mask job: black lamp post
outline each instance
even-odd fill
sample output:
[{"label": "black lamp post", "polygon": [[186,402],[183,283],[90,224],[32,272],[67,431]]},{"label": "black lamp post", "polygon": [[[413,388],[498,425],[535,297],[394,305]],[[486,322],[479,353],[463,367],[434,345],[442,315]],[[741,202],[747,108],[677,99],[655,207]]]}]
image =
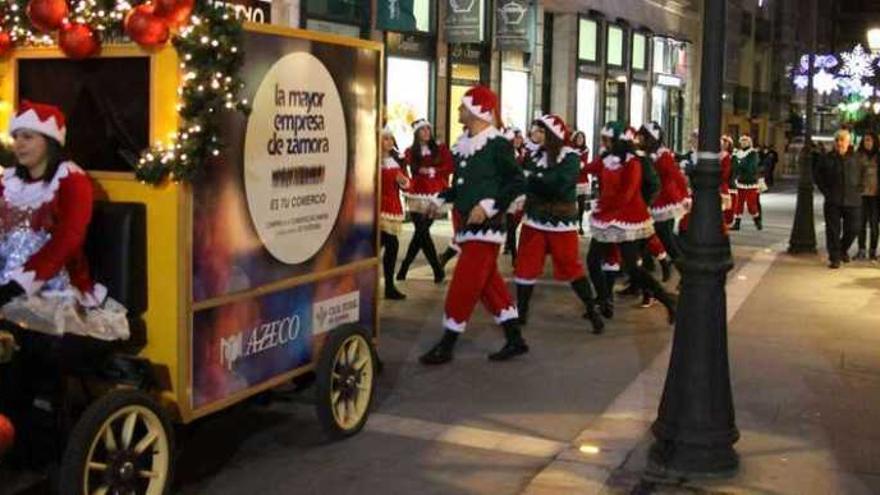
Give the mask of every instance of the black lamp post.
[{"label": "black lamp post", "polygon": [[799,179],[798,184],[795,215],[791,232],[788,250],[789,254],[812,254],[817,252],[817,244],[814,221],[813,200],[813,158],[816,152],[813,147],[812,136],[814,125],[814,89],[813,80],[817,37],[816,28],[817,4],[812,1],[810,25],[812,33],[809,60],[806,111],[806,126],[803,151],[798,158]]},{"label": "black lamp post", "polygon": [[700,97],[700,137],[698,163],[692,175],[694,205],[680,268],[683,275],[683,283],[669,369],[661,402],[652,430],[656,439],[649,454],[648,475],[667,478],[717,477],[732,474],[740,464],[732,445],[740,438],[735,422],[728,361],[726,311],[726,274],[733,267],[729,239],[722,230],[719,157],[721,129],[726,0],[706,0],[703,26],[702,77]]}]

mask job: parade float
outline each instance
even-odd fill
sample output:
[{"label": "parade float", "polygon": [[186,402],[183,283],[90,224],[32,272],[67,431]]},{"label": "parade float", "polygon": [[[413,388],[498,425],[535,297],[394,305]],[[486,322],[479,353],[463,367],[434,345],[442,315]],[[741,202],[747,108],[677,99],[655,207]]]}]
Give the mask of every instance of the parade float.
[{"label": "parade float", "polygon": [[377,292],[377,139],[380,116],[382,44],[325,34],[240,22],[226,6],[188,0],[155,0],[152,4],[111,0],[15,0],[0,10],[0,121],[5,122],[22,100],[44,101],[62,107],[68,116],[68,153],[91,176],[97,200],[85,247],[94,275],[128,311],[130,338],[97,345],[57,378],[73,384],[56,409],[70,415],[59,460],[58,490],[63,494],[169,493],[174,452],[173,423],[187,424],[291,381],[314,381],[318,416],[328,435],[337,439],[359,432],[368,417],[378,363],[373,344],[378,335]]}]

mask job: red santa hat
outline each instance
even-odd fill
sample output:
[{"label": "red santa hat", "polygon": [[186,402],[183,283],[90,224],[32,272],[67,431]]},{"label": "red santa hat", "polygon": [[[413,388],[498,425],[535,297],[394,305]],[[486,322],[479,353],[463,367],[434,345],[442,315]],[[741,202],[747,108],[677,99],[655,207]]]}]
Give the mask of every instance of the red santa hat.
[{"label": "red santa hat", "polygon": [[66,119],[64,113],[57,107],[52,105],[36,103],[27,100],[23,100],[20,105],[19,111],[11,120],[9,132],[13,135],[16,131],[25,129],[37,132],[55,140],[63,146],[66,139]]},{"label": "red santa hat", "polygon": [[565,122],[560,116],[553,114],[547,114],[542,116],[538,120],[538,122],[542,123],[546,128],[564,142],[568,141],[569,132]]},{"label": "red santa hat", "polygon": [[469,89],[462,98],[462,102],[468,110],[478,118],[495,126],[499,123],[498,112],[498,97],[492,90],[485,86],[481,85],[476,85]]},{"label": "red santa hat", "polygon": [[414,132],[418,132],[420,129],[425,127],[432,128],[432,127],[431,123],[426,119],[422,118],[414,121],[411,125],[413,129]]}]

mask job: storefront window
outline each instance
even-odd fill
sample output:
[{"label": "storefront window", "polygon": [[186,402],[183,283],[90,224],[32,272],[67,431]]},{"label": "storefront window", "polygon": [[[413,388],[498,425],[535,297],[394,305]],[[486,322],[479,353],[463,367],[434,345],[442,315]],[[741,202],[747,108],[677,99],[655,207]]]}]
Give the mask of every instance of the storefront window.
[{"label": "storefront window", "polygon": [[626,83],[613,80],[608,80],[606,84],[605,113],[605,122],[625,121],[626,117],[624,109]]},{"label": "storefront window", "polygon": [[630,125],[637,129],[643,125],[644,120],[646,97],[646,86],[642,84],[633,84],[631,89],[630,116]]},{"label": "storefront window", "polygon": [[468,90],[475,84],[480,83],[480,69],[479,65],[459,63],[453,63],[451,66],[451,79],[449,105],[449,116],[448,143],[455,143],[463,132],[462,127],[458,120],[458,108],[463,97]]},{"label": "storefront window", "polygon": [[624,32],[622,28],[615,26],[609,26],[608,30],[607,47],[607,61],[609,65],[618,66],[623,66],[624,52]]},{"label": "storefront window", "polygon": [[665,73],[666,47],[666,41],[662,38],[654,38],[653,72],[658,73]]},{"label": "storefront window", "polygon": [[666,89],[662,87],[656,86],[652,88],[652,105],[651,118],[652,120],[661,124],[661,127],[667,121],[669,114],[669,110],[668,93]]},{"label": "storefront window", "polygon": [[501,117],[505,126],[515,126],[524,131],[527,129],[528,121],[529,93],[529,73],[524,71],[505,69],[502,72],[502,81],[501,90],[502,108]]},{"label": "storefront window", "polygon": [[[370,19],[369,3],[364,3],[357,0],[302,0],[303,12],[305,14],[307,27],[313,25],[312,20],[316,19],[357,26],[364,26],[364,19]],[[323,23],[316,26],[324,27]]]},{"label": "storefront window", "polygon": [[580,60],[595,62],[597,59],[597,37],[598,31],[597,26],[597,22],[593,20],[581,18],[579,25],[579,46],[578,51]]},{"label": "storefront window", "polygon": [[588,78],[579,78],[577,84],[577,106],[576,113],[577,129],[585,133],[587,137],[587,141],[591,146],[595,144],[596,137],[595,126],[596,115],[597,85],[596,80]]},{"label": "storefront window", "polygon": [[632,68],[635,70],[646,70],[646,46],[647,40],[645,34],[635,33],[633,34],[632,55]]},{"label": "storefront window", "polygon": [[387,61],[386,96],[386,112],[387,124],[392,130],[399,147],[402,151],[411,145],[413,138],[413,132],[410,124],[415,120],[421,118],[430,118],[429,112],[430,98],[430,65],[428,61],[388,56]]}]

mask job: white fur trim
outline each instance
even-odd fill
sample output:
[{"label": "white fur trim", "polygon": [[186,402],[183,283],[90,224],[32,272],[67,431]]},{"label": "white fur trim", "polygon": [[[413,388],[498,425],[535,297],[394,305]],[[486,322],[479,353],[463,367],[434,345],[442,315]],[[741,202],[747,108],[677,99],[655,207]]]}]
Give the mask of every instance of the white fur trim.
[{"label": "white fur trim", "polygon": [[55,116],[51,116],[46,120],[42,121],[35,110],[30,109],[25,112],[16,116],[11,119],[9,133],[13,135],[16,131],[25,129],[34,131],[40,133],[56,140],[63,146],[66,140],[66,127],[60,126],[56,120]]},{"label": "white fur trim", "polygon": [[506,241],[506,234],[499,230],[495,230],[479,231],[477,232],[465,230],[456,233],[455,242],[459,244],[469,242],[478,241],[499,244],[504,244]]},{"label": "white fur trim", "polygon": [[401,168],[396,160],[390,157],[385,157],[382,162],[381,167],[384,170],[400,169]]},{"label": "white fur trim", "polygon": [[384,220],[396,222],[401,222],[405,220],[405,215],[401,214],[395,214],[383,212],[380,214],[380,218]]},{"label": "white fur trim", "polygon": [[664,205],[660,207],[654,207],[650,208],[650,212],[655,221],[664,221],[672,219],[677,219],[685,215],[689,209],[687,200],[682,200],[681,202]]},{"label": "white fur trim", "polygon": [[97,307],[103,304],[108,295],[108,290],[103,284],[95,284],[91,292],[85,293],[76,290],[75,293],[77,301],[84,307],[89,308]]},{"label": "white fur trim", "polygon": [[587,195],[591,193],[591,186],[589,182],[580,182],[576,184],[576,193],[578,196]]},{"label": "white fur trim", "polygon": [[413,132],[418,132],[420,129],[425,127],[432,128],[432,126],[430,122],[425,119],[419,119],[413,123]]},{"label": "white fur trim", "polygon": [[604,166],[610,170],[617,170],[621,168],[623,164],[618,156],[613,154],[610,154],[602,159]]},{"label": "white fur trim", "polygon": [[524,279],[517,277],[514,280],[516,285],[521,285],[532,286],[536,284],[536,279]]},{"label": "white fur trim", "polygon": [[459,254],[461,253],[461,247],[455,242],[450,242],[448,246],[448,247],[454,251]]},{"label": "white fur trim", "polygon": [[52,180],[48,184],[44,181],[25,182],[15,174],[15,168],[6,168],[3,173],[3,197],[10,205],[20,209],[36,209],[54,199],[61,181],[71,174],[85,174],[75,163],[67,161],[61,164]]},{"label": "white fur trim", "polygon": [[497,128],[491,126],[472,137],[465,133],[461,135],[452,150],[453,153],[463,158],[471,157],[484,148],[489,141],[495,138],[499,138],[503,139],[503,135],[499,132]]},{"label": "white fur trim", "polygon": [[508,321],[514,320],[519,318],[518,309],[514,306],[510,306],[502,310],[499,314],[495,316],[495,322],[498,324],[502,324]]},{"label": "white fur trim", "polygon": [[468,96],[464,96],[462,99],[462,102],[469,111],[475,115],[479,119],[494,125],[494,113],[491,111],[484,111],[474,104],[472,97]]},{"label": "white fur trim", "polygon": [[458,322],[454,319],[444,314],[444,318],[443,323],[444,329],[452,331],[458,333],[462,333],[466,330],[467,322]]},{"label": "white fur trim", "polygon": [[741,160],[745,158],[750,154],[752,153],[756,153],[756,149],[752,148],[745,149],[747,150],[739,149],[735,150],[734,155],[736,158]]},{"label": "white fur trim", "polygon": [[614,263],[616,264],[611,264],[603,263],[601,267],[603,271],[607,271],[618,272],[622,269],[621,268],[620,264]]},{"label": "white fur trim", "polygon": [[601,130],[600,135],[602,137],[613,138],[614,134],[613,130],[607,127],[605,127]]},{"label": "white fur trim", "polygon": [[526,215],[523,220],[523,224],[538,230],[549,232],[569,232],[579,230],[576,221],[555,224],[547,222],[541,222],[531,218]]},{"label": "white fur trim", "polygon": [[21,266],[9,272],[9,279],[15,281],[20,285],[27,295],[31,296],[38,292],[45,282],[36,279],[36,273],[33,271],[25,271]]},{"label": "white fur trim", "polygon": [[518,195],[510,205],[506,213],[515,214],[523,210],[526,199],[526,195]]},{"label": "white fur trim", "polygon": [[491,198],[486,198],[478,202],[479,205],[484,211],[489,218],[493,217],[498,213],[498,209],[496,207],[496,201]]},{"label": "white fur trim", "polygon": [[735,183],[737,189],[751,190],[752,189],[760,189],[760,185],[759,183],[749,184],[744,184],[740,182],[737,180]]},{"label": "white fur trim", "polygon": [[596,220],[592,215],[590,221],[591,227],[591,233],[594,238],[599,241],[609,243],[616,243],[646,239],[652,236],[655,232],[652,218],[640,223],[630,223],[614,221],[610,222],[603,222]]}]

